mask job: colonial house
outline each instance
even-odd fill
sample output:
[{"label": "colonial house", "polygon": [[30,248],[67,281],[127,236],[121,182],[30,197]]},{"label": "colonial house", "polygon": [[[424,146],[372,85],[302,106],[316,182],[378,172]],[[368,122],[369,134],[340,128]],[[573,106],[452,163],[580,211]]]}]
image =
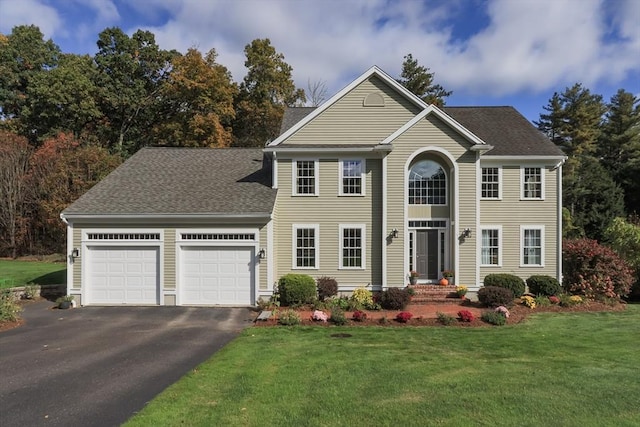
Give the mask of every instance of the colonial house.
[{"label": "colonial house", "polygon": [[511,273],[524,278],[541,273],[561,279],[561,181],[564,154],[512,107],[436,107],[424,103],[376,66],[371,68],[318,108],[293,108],[286,110],[280,136],[261,149],[237,149],[143,148],[60,214],[68,228],[68,292],[83,304],[180,305],[253,305],[259,297],[270,297],[279,277],[291,272],[336,278],[343,293],[365,285],[374,290],[407,286],[409,271],[417,271],[419,283],[437,283],[445,269],[455,271],[455,282],[477,291],[488,273]]}]

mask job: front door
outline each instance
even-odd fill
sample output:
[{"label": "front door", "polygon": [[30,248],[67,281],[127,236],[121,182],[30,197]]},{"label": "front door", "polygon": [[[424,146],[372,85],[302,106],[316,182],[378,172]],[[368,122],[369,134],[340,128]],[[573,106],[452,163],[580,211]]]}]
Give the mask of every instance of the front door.
[{"label": "front door", "polygon": [[439,231],[435,229],[431,229],[427,230],[416,230],[416,269],[419,274],[419,280],[438,280],[439,276],[438,261],[438,241]]}]

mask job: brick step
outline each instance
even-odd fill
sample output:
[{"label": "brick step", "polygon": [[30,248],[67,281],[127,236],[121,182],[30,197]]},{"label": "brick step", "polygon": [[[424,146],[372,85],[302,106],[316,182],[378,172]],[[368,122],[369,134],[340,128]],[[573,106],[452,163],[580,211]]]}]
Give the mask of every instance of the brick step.
[{"label": "brick step", "polygon": [[463,301],[456,295],[456,285],[450,285],[445,286],[437,285],[433,285],[413,285],[408,287],[413,288],[415,293],[412,298],[412,302],[417,303],[442,303],[449,304]]},{"label": "brick step", "polygon": [[464,300],[463,300],[458,297],[440,297],[422,296],[414,295],[411,299],[411,304],[449,304],[447,305],[454,304],[462,304]]}]

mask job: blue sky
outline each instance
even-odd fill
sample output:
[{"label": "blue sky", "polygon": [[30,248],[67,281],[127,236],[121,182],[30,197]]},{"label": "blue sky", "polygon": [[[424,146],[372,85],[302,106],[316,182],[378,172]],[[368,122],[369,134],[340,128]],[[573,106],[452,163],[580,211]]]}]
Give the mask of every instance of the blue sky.
[{"label": "blue sky", "polygon": [[65,52],[95,54],[97,34],[106,27],[117,26],[130,34],[141,28],[153,32],[160,47],[184,52],[191,46],[203,52],[216,48],[219,62],[229,68],[236,82],[245,76],[243,47],[255,38],[268,38],[291,66],[296,84],[306,90],[309,82],[325,81],[329,97],[374,64],[395,77],[400,73],[403,56],[408,53],[436,74],[436,82],[453,92],[446,105],[513,105],[530,120],[536,120],[553,93],[579,82],[607,100],[621,87],[640,97],[640,0],[315,0],[0,0],[0,33],[9,33],[14,25],[35,24]]}]

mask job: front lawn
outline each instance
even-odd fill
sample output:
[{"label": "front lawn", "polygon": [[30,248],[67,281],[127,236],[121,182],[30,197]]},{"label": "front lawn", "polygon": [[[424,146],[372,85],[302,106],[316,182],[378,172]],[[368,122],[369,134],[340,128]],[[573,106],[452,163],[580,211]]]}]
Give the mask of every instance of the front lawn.
[{"label": "front lawn", "polygon": [[[531,316],[526,323],[491,328],[429,327],[306,327],[248,328],[236,340],[161,394],[126,425],[132,426],[164,425],[295,426],[473,425],[532,426],[552,425],[573,426],[635,426],[640,424],[638,366],[640,351],[640,306],[635,305],[622,312],[582,313],[543,313]],[[349,334],[351,337],[331,337],[335,333]]]},{"label": "front lawn", "polygon": [[58,262],[25,261],[19,260],[0,260],[0,289],[21,286],[32,282],[40,285],[53,284],[61,284],[66,283],[66,264]]}]

